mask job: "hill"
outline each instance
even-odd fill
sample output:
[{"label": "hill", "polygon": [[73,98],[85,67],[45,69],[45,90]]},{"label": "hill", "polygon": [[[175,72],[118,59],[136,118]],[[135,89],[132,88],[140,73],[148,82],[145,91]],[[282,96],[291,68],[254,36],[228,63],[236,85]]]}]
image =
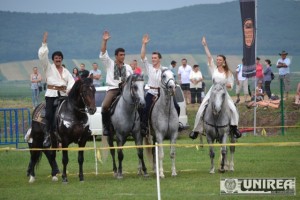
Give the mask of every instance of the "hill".
[{"label": "hill", "polygon": [[[98,15],[77,13],[69,14],[49,14],[43,13],[37,14],[0,11],[0,23],[1,27],[0,36],[0,63],[25,60],[32,60],[37,58],[37,50],[40,46],[43,32],[49,31],[49,50],[63,50],[66,59],[94,59],[98,57],[101,35],[104,30],[110,30],[112,37],[109,43],[109,52],[120,46],[127,50],[127,54],[138,54],[140,50],[142,34],[150,33],[151,40],[149,47],[149,51],[159,50],[163,54],[194,54],[203,53],[200,42],[202,36],[206,34],[211,50],[215,53],[221,53],[227,55],[242,55],[242,35],[239,3],[237,1],[218,4],[203,4],[164,11],[142,12],[135,12],[126,14]],[[257,53],[261,55],[275,55],[283,49],[287,50],[292,55],[300,55],[300,47],[296,42],[300,33],[300,29],[298,25],[300,2],[295,0],[259,0],[257,8],[258,12],[258,46]]]}]

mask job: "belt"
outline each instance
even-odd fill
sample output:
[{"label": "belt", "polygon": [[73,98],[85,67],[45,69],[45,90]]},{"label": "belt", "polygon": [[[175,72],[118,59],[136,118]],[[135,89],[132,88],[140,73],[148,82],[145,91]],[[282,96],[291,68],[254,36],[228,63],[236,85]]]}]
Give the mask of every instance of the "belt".
[{"label": "belt", "polygon": [[154,87],[150,86],[150,89],[157,89],[158,91],[159,87]]},{"label": "belt", "polygon": [[67,88],[66,86],[61,86],[47,85],[47,88],[50,89],[54,90],[63,91],[65,92]]}]

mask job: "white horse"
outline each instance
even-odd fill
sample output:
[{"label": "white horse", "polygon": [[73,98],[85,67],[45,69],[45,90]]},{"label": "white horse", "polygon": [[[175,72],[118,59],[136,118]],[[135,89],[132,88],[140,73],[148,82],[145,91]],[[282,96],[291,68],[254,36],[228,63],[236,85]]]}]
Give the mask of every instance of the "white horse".
[{"label": "white horse", "polygon": [[[120,147],[124,145],[126,141],[128,136],[132,135],[135,140],[135,145],[142,145],[143,141],[143,138],[140,133],[140,119],[138,111],[138,106],[145,106],[144,91],[144,78],[140,75],[132,75],[128,77],[120,98],[116,105],[116,107],[111,117],[112,124],[113,128],[113,132],[108,136],[108,142],[110,147],[113,147],[114,132],[116,134],[116,138],[117,146]],[[122,149],[117,149],[119,165],[117,169],[115,158],[115,148],[110,150],[113,161],[113,170],[114,174],[118,179],[123,178],[122,167],[122,163],[124,156]],[[138,148],[137,151],[139,159],[140,166],[139,167],[139,171],[143,170],[144,176],[148,176],[147,169],[144,162],[143,153],[143,148]]]},{"label": "white horse", "polygon": [[[235,144],[236,139],[230,131],[230,110],[228,106],[227,100],[226,89],[224,85],[220,83],[214,83],[211,89],[211,95],[204,116],[204,127],[206,134],[208,144],[212,144],[216,141],[222,144],[226,144],[227,137],[230,136],[230,142]],[[227,154],[226,146],[225,145],[221,147],[221,159],[219,172],[224,173],[228,166],[226,153]],[[210,152],[211,164],[210,173],[215,173],[214,160],[215,155],[213,146],[210,146]],[[231,158],[229,165],[229,170],[234,172],[234,164],[233,159],[235,150],[235,146],[230,146],[230,150]]]},{"label": "white horse", "polygon": [[[151,123],[154,133],[152,133],[153,139],[153,145],[156,141],[160,145],[166,137],[170,138],[171,145],[176,144],[176,140],[178,136],[178,132],[179,122],[178,114],[175,108],[173,99],[174,97],[176,86],[173,74],[170,70],[166,69],[162,71],[161,76],[160,91],[160,95],[157,101],[154,105],[151,115]],[[158,146],[159,168],[159,176],[163,179],[165,176],[163,170],[163,165],[164,151],[162,146]],[[176,171],[175,162],[175,146],[170,146],[170,156],[172,160],[172,165],[171,169],[172,173],[172,177],[177,175]],[[155,164],[155,152],[156,151],[152,151],[153,155],[153,160]],[[153,166],[155,170],[155,165]]]}]

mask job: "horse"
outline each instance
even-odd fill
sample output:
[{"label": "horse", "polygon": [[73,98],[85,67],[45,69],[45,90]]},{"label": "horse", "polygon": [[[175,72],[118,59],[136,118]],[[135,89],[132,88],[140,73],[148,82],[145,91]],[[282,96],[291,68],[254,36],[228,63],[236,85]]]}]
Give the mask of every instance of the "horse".
[{"label": "horse", "polygon": [[[207,141],[209,145],[214,143],[216,141],[222,144],[226,144],[228,135],[229,136],[230,142],[235,144],[236,139],[230,131],[230,110],[228,106],[227,99],[227,91],[223,83],[214,83],[211,89],[211,95],[203,117],[204,123],[204,129],[206,133]],[[219,172],[223,174],[228,166],[227,159],[227,153],[226,146],[221,146],[221,159]],[[215,155],[213,146],[209,146],[209,153],[211,161],[211,166],[209,174],[215,173],[214,160]],[[235,150],[235,146],[230,146],[231,160],[229,166],[230,171],[234,171],[233,167],[234,165],[233,161],[233,157]]]},{"label": "horse", "polygon": [[[77,80],[70,91],[68,95],[58,106],[55,116],[56,120],[55,121],[57,134],[51,134],[51,139],[52,147],[54,148],[58,147],[58,142],[61,143],[62,148],[67,148],[70,143],[77,143],[79,147],[85,147],[87,141],[91,135],[91,131],[89,129],[89,125],[87,112],[92,115],[96,112],[95,97],[95,88],[93,84],[93,80],[90,78]],[[32,124],[30,136],[32,138],[32,142],[29,146],[30,148],[43,148],[43,143],[45,127],[45,124],[40,121],[32,120]],[[30,150],[31,156],[29,166],[27,171],[30,178],[29,182],[31,183],[35,181],[35,174],[34,169],[40,160],[42,151],[36,150]],[[52,167],[52,179],[57,180],[56,174],[59,172],[56,162],[56,155],[55,151],[47,150],[43,150],[47,157],[51,167]],[[62,154],[63,154],[62,159],[63,166],[62,181],[67,184],[68,181],[66,172],[68,161],[68,151],[63,149]],[[82,151],[78,151],[79,175],[79,180],[84,181],[83,168],[84,155]],[[42,110],[39,104],[33,113],[33,117]]]},{"label": "horse", "polygon": [[[140,118],[138,110],[140,106],[145,106],[144,91],[144,81],[143,76],[135,74],[129,76],[126,81],[124,87],[117,103],[113,112],[111,108],[111,124],[110,133],[107,137],[107,140],[110,147],[114,147],[114,135],[116,135],[116,143],[119,148],[124,145],[128,137],[132,133],[136,145],[143,145],[143,138],[140,132]],[[122,163],[124,156],[122,149],[117,149],[119,166],[116,166],[115,153],[115,149],[110,149],[111,154],[113,162],[113,168],[114,176],[119,179],[123,178]],[[137,152],[139,160],[139,172],[144,171],[144,176],[148,176],[148,175],[143,156],[143,148],[137,148]]]},{"label": "horse", "polygon": [[[160,94],[158,99],[154,105],[150,117],[151,126],[153,130],[151,133],[153,142],[153,144],[158,143],[158,145],[162,144],[164,139],[168,137],[170,140],[171,145],[170,150],[170,157],[172,161],[172,165],[171,169],[172,173],[172,176],[177,176],[175,164],[175,146],[171,146],[177,143],[176,142],[178,136],[179,120],[178,114],[174,105],[174,97],[176,86],[173,73],[167,69],[163,69],[161,75],[161,79],[159,93]],[[164,151],[162,146],[158,146],[159,162],[160,163],[155,163],[155,152],[152,148],[153,160],[153,169],[155,169],[155,165],[159,164],[159,175],[162,179],[166,176],[164,174],[163,165]]]}]

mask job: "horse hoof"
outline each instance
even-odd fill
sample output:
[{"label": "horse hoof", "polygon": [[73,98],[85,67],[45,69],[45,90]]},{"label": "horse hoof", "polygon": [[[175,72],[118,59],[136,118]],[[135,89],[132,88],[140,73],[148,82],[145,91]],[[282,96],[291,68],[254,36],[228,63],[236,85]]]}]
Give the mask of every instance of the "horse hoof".
[{"label": "horse hoof", "polygon": [[160,174],[160,178],[163,178],[161,179],[165,178],[165,175],[164,174]]},{"label": "horse hoof", "polygon": [[215,172],[215,169],[211,169],[209,173],[212,174],[216,173]]},{"label": "horse hoof", "polygon": [[172,177],[176,177],[177,175],[176,171],[175,173],[174,171],[172,174]]},{"label": "horse hoof", "polygon": [[149,174],[148,173],[144,173],[144,177],[149,177]]},{"label": "horse hoof", "polygon": [[35,177],[30,175],[29,183],[31,183],[35,182]]},{"label": "horse hoof", "polygon": [[225,173],[225,169],[219,169],[219,173]]},{"label": "horse hoof", "polygon": [[58,177],[54,176],[52,176],[52,180],[53,182],[57,182],[58,181]]},{"label": "horse hoof", "polygon": [[114,175],[112,176],[117,178],[118,177],[118,173],[114,172],[113,174]]},{"label": "horse hoof", "polygon": [[67,178],[63,178],[62,182],[63,184],[67,184],[68,183],[68,179]]},{"label": "horse hoof", "polygon": [[117,177],[117,179],[123,179],[123,175],[121,174],[120,173]]}]

